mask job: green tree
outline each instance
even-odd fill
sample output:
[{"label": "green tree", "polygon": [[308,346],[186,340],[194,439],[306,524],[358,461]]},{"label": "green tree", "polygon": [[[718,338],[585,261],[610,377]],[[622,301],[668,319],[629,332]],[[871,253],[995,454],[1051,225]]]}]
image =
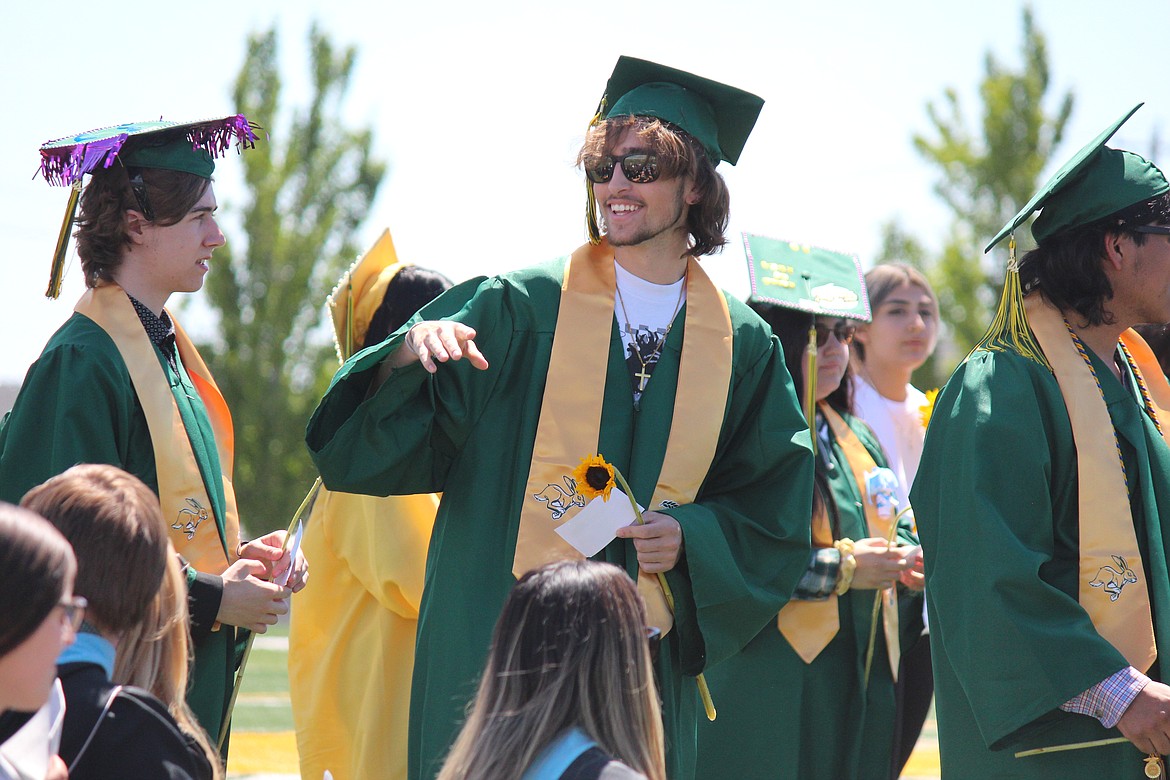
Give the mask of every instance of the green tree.
[{"label": "green tree", "polygon": [[287,521],[316,476],[304,444],[303,429],[323,390],[323,379],[336,365],[329,338],[320,326],[323,300],[342,270],[360,252],[353,239],[386,173],[386,164],[373,156],[371,129],[347,129],[339,118],[357,56],[354,47],[337,50],[315,24],[309,34],[311,93],[308,104],[294,109],[290,120],[282,123],[281,80],[277,67],[278,39],[275,28],[249,37],[246,57],[232,93],[238,109],[265,129],[255,149],[241,155],[248,197],[240,210],[245,241],[237,238],[216,253],[216,271],[207,279],[207,298],[218,317],[218,335],[204,353],[232,410],[236,425],[235,481],[242,519],[256,531],[279,527]]},{"label": "green tree", "polygon": [[[1022,67],[1016,71],[986,54],[985,74],[980,86],[981,114],[977,131],[970,130],[955,89],[946,89],[942,100],[928,103],[928,115],[933,126],[930,135],[915,135],[913,140],[918,153],[939,168],[940,177],[934,189],[953,214],[942,253],[926,260],[925,268],[938,296],[943,319],[947,324],[951,347],[946,373],[981,338],[998,302],[1007,263],[1006,243],[986,256],[982,250],[989,239],[1024,205],[1040,185],[1039,177],[1061,141],[1075,102],[1071,91],[1054,100],[1049,98],[1050,76],[1045,36],[1035,28],[1031,10],[1025,6],[1023,13]],[[1017,232],[1017,244],[1030,243],[1030,232]],[[1055,101],[1056,109],[1050,113],[1045,106]]]}]

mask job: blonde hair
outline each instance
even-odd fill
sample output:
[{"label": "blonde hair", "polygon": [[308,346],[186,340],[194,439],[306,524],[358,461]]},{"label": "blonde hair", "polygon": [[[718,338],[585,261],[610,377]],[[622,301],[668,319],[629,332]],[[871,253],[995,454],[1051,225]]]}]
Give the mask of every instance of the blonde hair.
[{"label": "blonde hair", "polygon": [[147,690],[164,704],[182,731],[193,739],[202,750],[213,769],[213,780],[220,780],[225,776],[221,760],[208,735],[197,722],[185,700],[189,666],[193,659],[189,629],[186,582],[179,559],[172,546],[168,544],[168,561],[161,587],[148,608],[146,618],[120,636],[112,681],[119,684],[133,685]]},{"label": "blonde hair", "polygon": [[586,560],[555,563],[529,572],[515,584],[497,621],[485,670],[467,720],[438,776],[438,780],[495,780],[520,777],[538,754],[568,728],[578,727],[606,753],[653,780],[665,780],[664,740],[659,706],[646,634],[645,608],[630,577],[616,566]]}]

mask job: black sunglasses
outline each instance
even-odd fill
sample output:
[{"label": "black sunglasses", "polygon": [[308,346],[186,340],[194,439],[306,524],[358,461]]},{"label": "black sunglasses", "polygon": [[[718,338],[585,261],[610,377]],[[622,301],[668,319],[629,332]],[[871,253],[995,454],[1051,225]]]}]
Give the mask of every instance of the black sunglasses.
[{"label": "black sunglasses", "polygon": [[815,323],[816,339],[816,343],[817,347],[823,347],[827,342],[829,334],[832,333],[841,345],[849,345],[852,341],[857,330],[856,326],[845,322],[838,322],[831,328],[820,323]]},{"label": "black sunglasses", "polygon": [[660,171],[657,155],[645,152],[634,152],[619,156],[606,155],[598,160],[593,164],[586,164],[585,171],[587,178],[593,183],[604,183],[611,180],[616,166],[620,164],[624,176],[630,183],[649,183],[659,179]]},{"label": "black sunglasses", "polygon": [[1164,225],[1143,225],[1125,228],[1130,231],[1136,233],[1163,235],[1170,235],[1170,226]]}]

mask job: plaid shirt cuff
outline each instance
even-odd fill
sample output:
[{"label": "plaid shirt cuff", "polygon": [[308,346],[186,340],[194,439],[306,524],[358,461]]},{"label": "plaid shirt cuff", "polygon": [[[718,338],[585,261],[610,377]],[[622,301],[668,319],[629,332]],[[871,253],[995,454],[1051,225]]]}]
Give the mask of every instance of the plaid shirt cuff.
[{"label": "plaid shirt cuff", "polygon": [[834,547],[813,549],[808,567],[797,586],[791,599],[802,601],[821,601],[827,599],[835,590],[839,574],[840,562],[840,553]]},{"label": "plaid shirt cuff", "polygon": [[1105,728],[1115,727],[1128,707],[1151,679],[1132,667],[1128,666],[1060,706],[1066,712],[1091,716],[1098,719]]}]

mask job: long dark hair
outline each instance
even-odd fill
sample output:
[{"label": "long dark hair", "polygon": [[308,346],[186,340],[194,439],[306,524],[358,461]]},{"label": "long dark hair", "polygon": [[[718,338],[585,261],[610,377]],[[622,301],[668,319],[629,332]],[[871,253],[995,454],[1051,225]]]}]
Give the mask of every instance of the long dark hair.
[{"label": "long dark hair", "polygon": [[63,597],[67,584],[75,576],[76,564],[72,548],[59,531],[37,514],[0,501],[0,617],[0,658],[15,649],[33,634]]},{"label": "long dark hair", "polygon": [[579,166],[608,155],[628,130],[658,156],[661,175],[666,178],[682,175],[691,175],[699,200],[689,208],[686,225],[692,240],[687,253],[699,257],[719,252],[727,243],[725,233],[729,218],[729,192],[724,180],[700,143],[679,127],[656,118],[643,116],[623,116],[606,119],[590,130],[576,160]]},{"label": "long dark hair", "polygon": [[380,343],[404,324],[423,306],[452,286],[451,280],[438,272],[414,266],[404,266],[388,283],[380,305],[371,318],[360,348]]},{"label": "long dark hair", "polygon": [[1024,255],[1019,265],[1020,281],[1025,294],[1038,289],[1049,302],[1062,311],[1076,311],[1082,319],[1081,327],[1112,323],[1113,317],[1107,310],[1107,303],[1113,296],[1113,290],[1103,267],[1105,241],[1106,235],[1128,236],[1139,246],[1144,244],[1148,235],[1131,230],[1136,226],[1170,223],[1170,192],[1156,198],[1135,204],[1102,219],[1070,229],[1048,238],[1037,247]]},{"label": "long dark hair", "polygon": [[[781,343],[786,365],[792,377],[799,398],[803,406],[805,387],[805,353],[808,343],[808,332],[814,315],[773,304],[750,301],[748,305],[768,323]],[[825,400],[840,413],[853,414],[851,370],[847,364],[841,383]]]},{"label": "long dark hair", "polygon": [[537,755],[561,733],[574,726],[585,732],[605,752],[653,780],[665,780],[663,730],[645,631],[646,613],[634,583],[625,572],[613,565],[584,560],[554,563],[526,573],[511,590],[496,625],[487,664],[469,716],[440,773],[439,780],[494,780],[520,777]]}]

